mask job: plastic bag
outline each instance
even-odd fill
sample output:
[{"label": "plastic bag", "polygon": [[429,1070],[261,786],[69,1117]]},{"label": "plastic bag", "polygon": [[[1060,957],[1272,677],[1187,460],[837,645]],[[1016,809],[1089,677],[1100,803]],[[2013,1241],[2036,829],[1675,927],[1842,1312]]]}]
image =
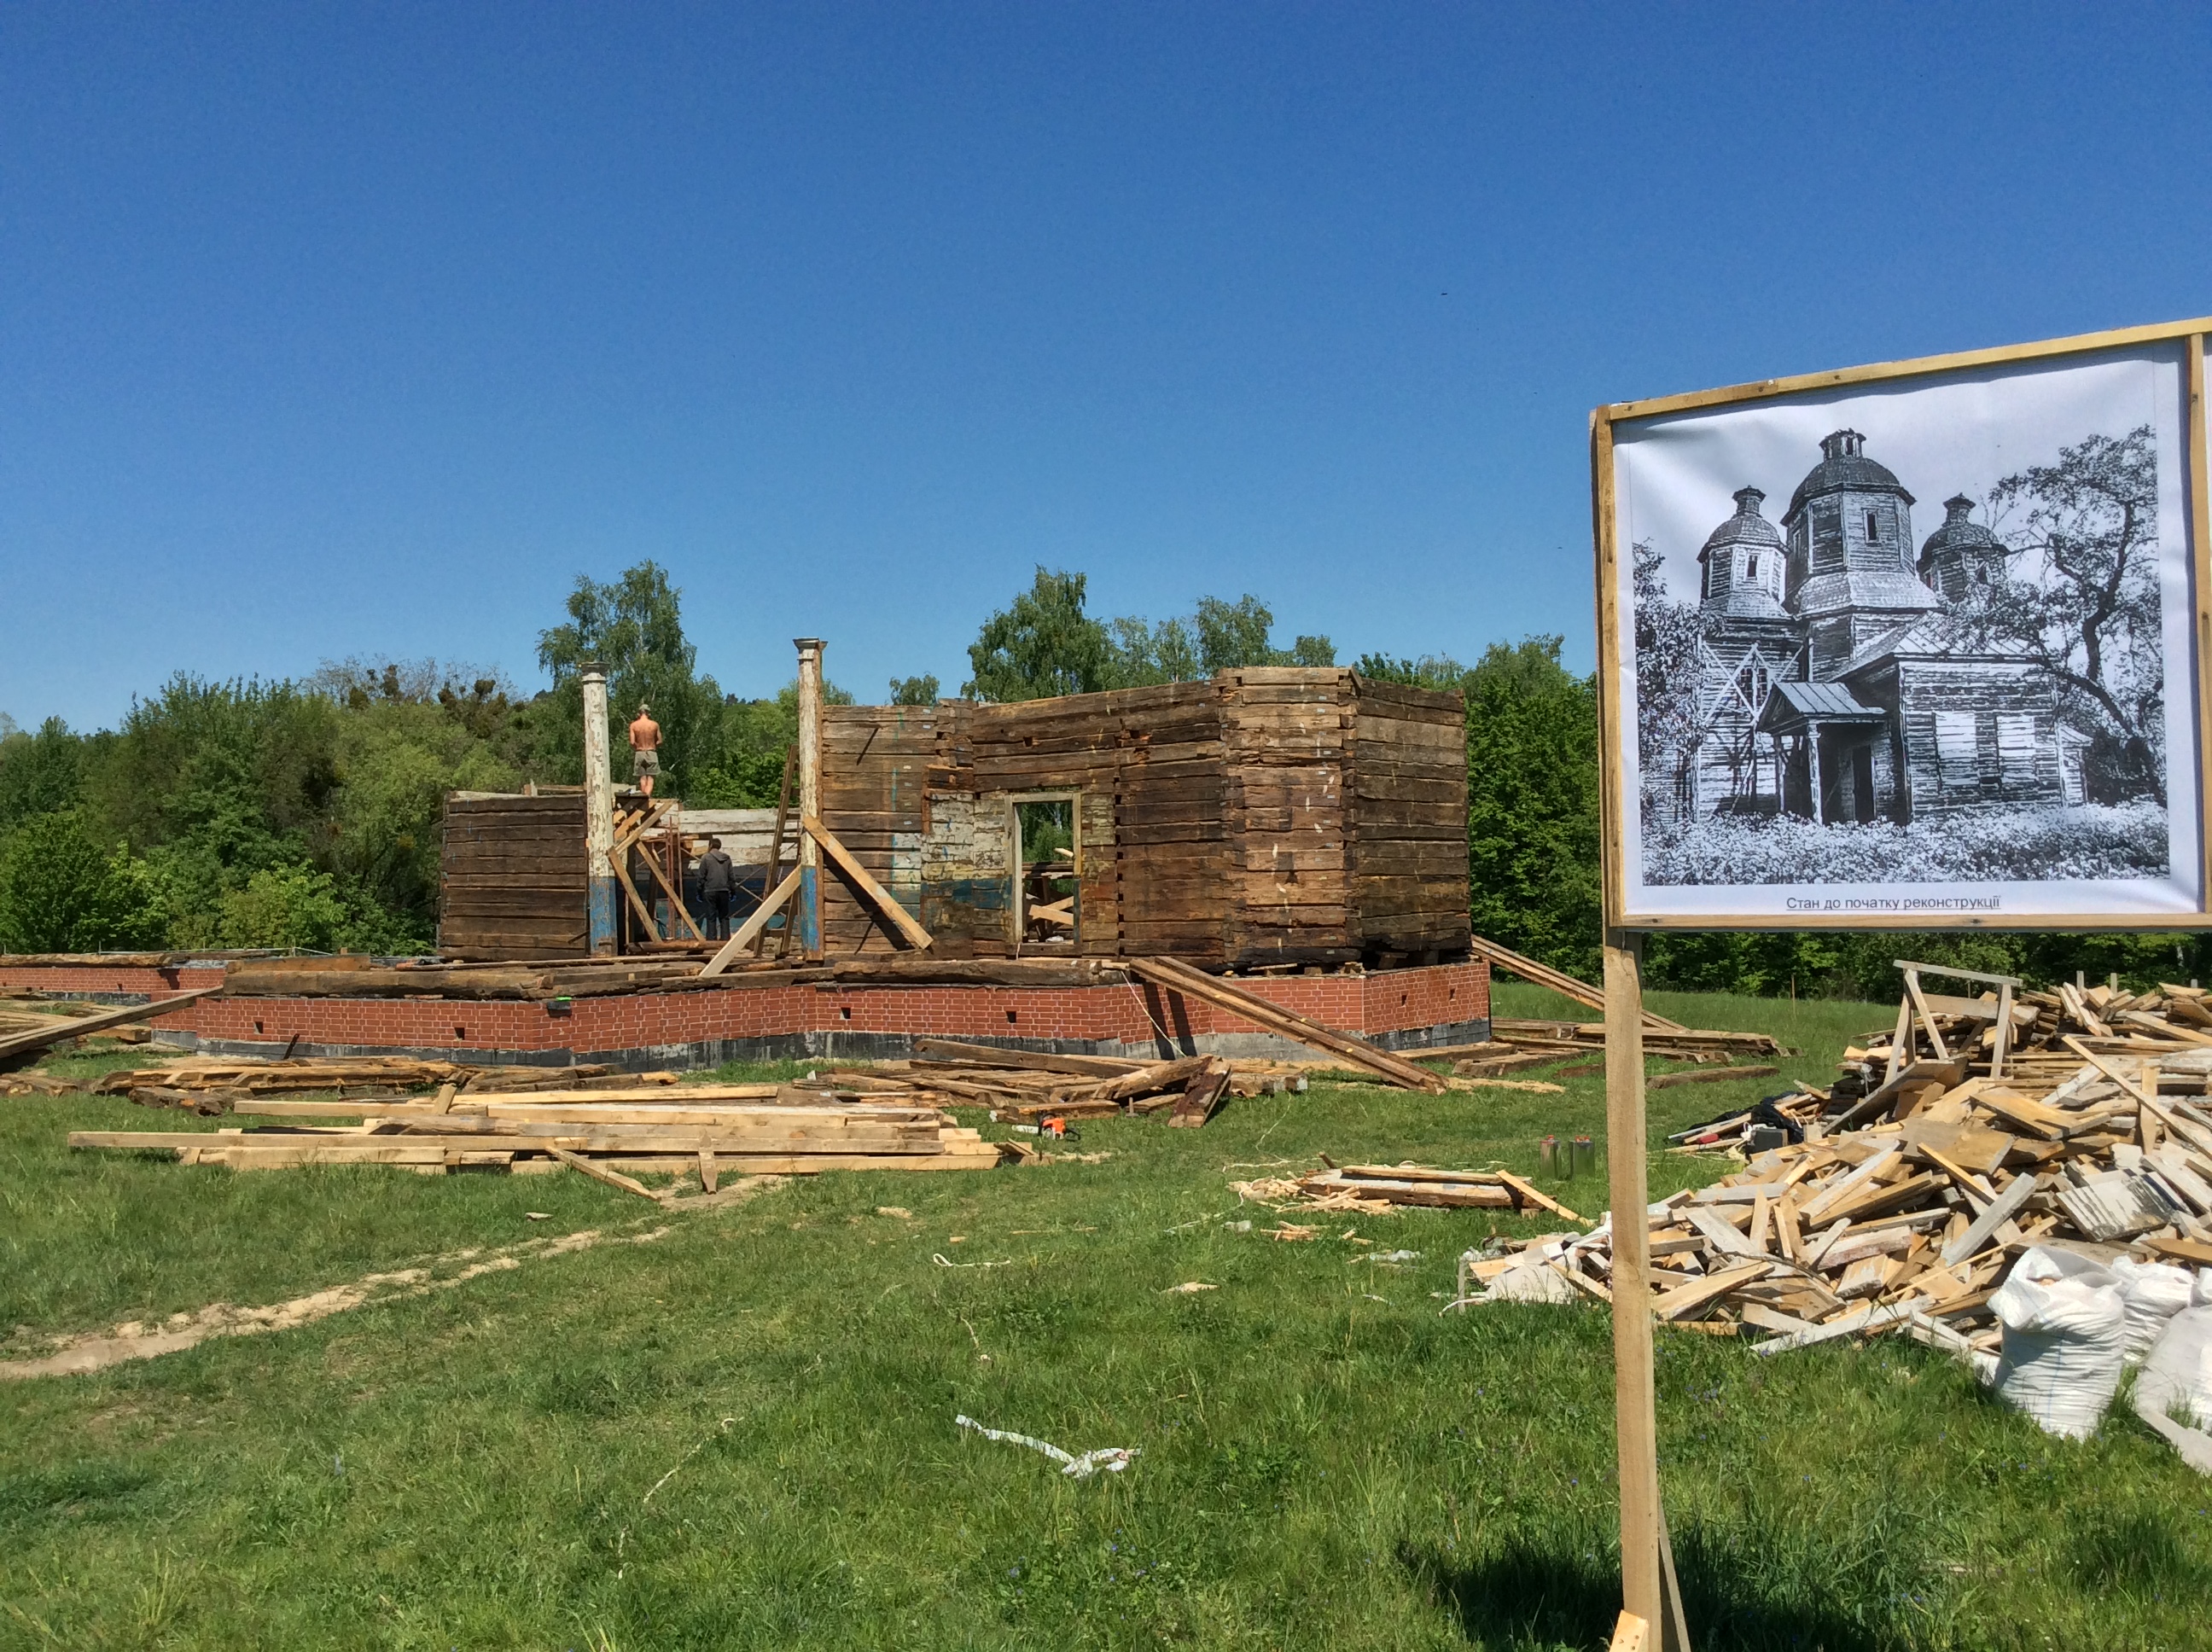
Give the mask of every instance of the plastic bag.
[{"label": "plastic bag", "polygon": [[[2136,1412],[2201,1472],[2212,1473],[2212,1439],[2203,1426],[2212,1423],[2212,1305],[2190,1307],[2173,1315],[2142,1363],[2133,1394]],[[2176,1412],[2192,1419],[2197,1426],[2176,1420]],[[2200,1290],[2212,1275],[2209,1271],[2199,1279]]]},{"label": "plastic bag", "polygon": [[2196,1281],[2189,1270],[2161,1263],[2138,1263],[2124,1256],[2111,1262],[2110,1270],[2119,1280],[2124,1307],[2124,1359],[2129,1365],[2139,1363],[2160,1338],[2171,1317],[2191,1305]]},{"label": "plastic bag", "polygon": [[2126,1310],[2118,1276],[2078,1254],[2038,1248],[2027,1249],[1989,1304],[2002,1327],[2002,1341],[1995,1387],[2003,1400],[2028,1414],[2049,1433],[2084,1439],[2095,1431],[2123,1375]]}]

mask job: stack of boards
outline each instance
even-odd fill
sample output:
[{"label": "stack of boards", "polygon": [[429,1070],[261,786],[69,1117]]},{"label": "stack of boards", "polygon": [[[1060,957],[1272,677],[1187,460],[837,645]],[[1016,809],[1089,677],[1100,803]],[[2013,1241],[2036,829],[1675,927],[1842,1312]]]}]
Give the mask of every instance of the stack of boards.
[{"label": "stack of boards", "polygon": [[447,1095],[417,1100],[316,1101],[254,1096],[235,1102],[234,1114],[294,1121],[361,1119],[360,1124],[300,1122],[200,1132],[73,1132],[71,1148],[171,1151],[180,1162],[257,1170],[317,1164],[378,1164],[439,1175],[451,1171],[534,1172],[568,1166],[641,1193],[648,1191],[623,1172],[681,1173],[696,1169],[709,1193],[723,1174],[810,1174],[835,1169],[944,1170],[990,1169],[1000,1161],[1000,1151],[933,1106],[876,1102],[841,1092],[758,1084],[556,1091],[514,1096]]}]

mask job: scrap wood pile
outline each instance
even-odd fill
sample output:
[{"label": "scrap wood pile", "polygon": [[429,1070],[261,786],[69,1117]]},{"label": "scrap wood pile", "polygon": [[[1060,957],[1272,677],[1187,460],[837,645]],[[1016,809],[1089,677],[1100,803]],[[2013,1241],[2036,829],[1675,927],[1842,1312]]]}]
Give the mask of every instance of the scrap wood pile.
[{"label": "scrap wood pile", "polygon": [[859,1069],[832,1069],[823,1075],[823,1082],[848,1084],[870,1097],[929,1097],[939,1104],[987,1107],[994,1121],[1035,1124],[1048,1119],[1074,1120],[1166,1111],[1170,1125],[1193,1128],[1206,1123],[1227,1097],[1305,1090],[1305,1070],[1291,1064],[1200,1055],[1158,1060],[1049,1054],[927,1038],[916,1041],[917,1057]]},{"label": "scrap wood pile", "polygon": [[[2083,987],[2062,982],[2051,991],[1985,992],[1972,999],[1919,990],[1917,965],[1907,968],[1909,987],[1894,1029],[1874,1034],[1846,1052],[1836,1096],[1845,1100],[1870,1092],[1911,1061],[1960,1060],[1985,1072],[1995,1061],[2003,1074],[2013,1079],[2071,1075],[2079,1070],[2087,1051],[2132,1060],[2151,1053],[2164,1060],[2191,1049],[2212,1050],[2212,996],[2200,988],[2166,984],[2137,995],[2108,985]],[[2001,1020],[2009,1020],[2001,1062],[1996,1051]]]},{"label": "scrap wood pile", "polygon": [[207,1132],[73,1132],[70,1148],[170,1151],[181,1163],[258,1169],[326,1164],[383,1164],[431,1175],[459,1171],[530,1173],[568,1168],[644,1196],[657,1196],[635,1179],[636,1173],[696,1174],[710,1193],[722,1175],[811,1174],[836,1169],[954,1170],[992,1168],[1003,1155],[975,1130],[958,1127],[941,1108],[829,1088],[760,1084],[671,1087],[665,1085],[517,1094],[439,1094],[416,1100],[300,1100],[279,1096],[242,1098],[233,1108],[240,1115],[295,1121],[360,1119],[360,1124],[276,1123]]},{"label": "scrap wood pile", "polygon": [[1324,1169],[1299,1178],[1266,1178],[1231,1184],[1240,1199],[1273,1208],[1353,1214],[1384,1214],[1395,1206],[1540,1211],[1579,1222],[1582,1218],[1521,1177],[1497,1169],[1446,1169],[1413,1164],[1334,1166],[1323,1156]]},{"label": "scrap wood pile", "polygon": [[[1990,1301],[2029,1248],[2082,1247],[2096,1256],[2212,1264],[2212,1107],[2205,1100],[2212,1043],[2164,1037],[2139,1024],[2125,1039],[2056,1034],[2069,1059],[1970,1073],[1966,1060],[1913,1060],[1869,1091],[1783,1097],[1771,1123],[1731,1122],[1784,1139],[1752,1151],[1745,1168],[1712,1186],[1650,1206],[1651,1310],[1662,1320],[1720,1334],[1763,1333],[1762,1352],[1892,1327],[1962,1353],[1990,1353],[2000,1341]],[[1466,1262],[1462,1290],[1491,1299],[1611,1300],[1611,1218],[1589,1235],[1547,1235]]]},{"label": "scrap wood pile", "polygon": [[184,1060],[164,1066],[113,1072],[82,1084],[24,1073],[0,1078],[0,1087],[12,1078],[46,1094],[77,1093],[121,1096],[143,1106],[185,1108],[210,1116],[230,1111],[239,1101],[253,1096],[328,1094],[356,1097],[397,1097],[413,1090],[445,1085],[474,1095],[556,1090],[635,1087],[676,1083],[673,1072],[627,1074],[598,1065],[561,1066],[487,1066],[402,1057],[343,1057],[257,1060]]},{"label": "scrap wood pile", "polygon": [[635,993],[762,988],[805,984],[893,986],[967,985],[1060,987],[1121,983],[1127,975],[1112,960],[944,960],[921,958],[849,959],[810,965],[750,961],[708,976],[704,957],[663,953],[616,957],[484,963],[408,963],[375,967],[364,959],[252,961],[231,967],[223,990],[227,995],[261,997],[436,998],[462,1000],[546,1001]]}]

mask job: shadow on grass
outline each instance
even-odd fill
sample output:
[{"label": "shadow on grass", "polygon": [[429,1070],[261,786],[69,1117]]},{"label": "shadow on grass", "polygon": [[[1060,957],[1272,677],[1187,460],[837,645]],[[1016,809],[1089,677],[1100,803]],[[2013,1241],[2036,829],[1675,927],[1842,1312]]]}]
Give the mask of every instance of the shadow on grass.
[{"label": "shadow on grass", "polygon": [[[1402,1544],[1398,1561],[1436,1606],[1452,1613],[1468,1640],[1492,1648],[1605,1647],[1620,1607],[1617,1548],[1595,1551],[1519,1540],[1470,1562],[1430,1545]],[[1773,1589],[1769,1580],[1748,1578],[1729,1545],[1711,1546],[1694,1528],[1676,1534],[1676,1560],[1693,1642],[1704,1652],[1710,1649],[1799,1649],[1813,1652],[1873,1652],[1910,1641],[1903,1632],[1891,1633],[1802,1577],[1795,1588]]]}]

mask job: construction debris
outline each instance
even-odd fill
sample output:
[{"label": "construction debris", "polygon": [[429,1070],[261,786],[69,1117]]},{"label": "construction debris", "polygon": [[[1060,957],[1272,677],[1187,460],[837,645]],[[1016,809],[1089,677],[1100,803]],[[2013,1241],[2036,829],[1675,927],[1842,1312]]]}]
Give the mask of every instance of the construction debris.
[{"label": "construction debris", "polygon": [[1268,1178],[1231,1185],[1241,1199],[1280,1210],[1287,1208],[1382,1215],[1395,1206],[1543,1211],[1578,1223],[1585,1219],[1517,1176],[1498,1170],[1451,1170],[1413,1164],[1334,1166],[1324,1157],[1324,1169],[1297,1179]]},{"label": "construction debris", "polygon": [[[2130,1252],[2140,1260],[2212,1262],[2212,1030],[2204,993],[2172,987],[2136,997],[2106,988],[2021,994],[2014,1025],[2021,1040],[2008,1057],[1996,1048],[1982,1009],[1926,999],[1888,1049],[1874,1041],[1849,1053],[1844,1078],[1827,1094],[1806,1090],[1681,1133],[1692,1144],[1730,1143],[1746,1166],[1713,1186],[1669,1196],[1648,1212],[1652,1312],[1668,1322],[1721,1334],[1762,1333],[1758,1351],[1770,1353],[1848,1335],[1893,1328],[1964,1355],[1993,1355],[2001,1338],[1990,1303],[2023,1254],[2039,1246],[2109,1260]],[[1479,1299],[1611,1299],[1613,1227],[1610,1214],[1595,1231],[1504,1242],[1463,1260],[1461,1295]]]},{"label": "construction debris", "polygon": [[[1644,1028],[1642,1049],[1646,1057],[1705,1062],[1762,1057],[1777,1058],[1792,1054],[1769,1035],[1751,1032],[1680,1028],[1669,1023],[1666,1029]],[[1603,1055],[1606,1040],[1604,1023],[1498,1017],[1492,1022],[1492,1038],[1514,1052],[1556,1058],[1581,1054]]]}]

